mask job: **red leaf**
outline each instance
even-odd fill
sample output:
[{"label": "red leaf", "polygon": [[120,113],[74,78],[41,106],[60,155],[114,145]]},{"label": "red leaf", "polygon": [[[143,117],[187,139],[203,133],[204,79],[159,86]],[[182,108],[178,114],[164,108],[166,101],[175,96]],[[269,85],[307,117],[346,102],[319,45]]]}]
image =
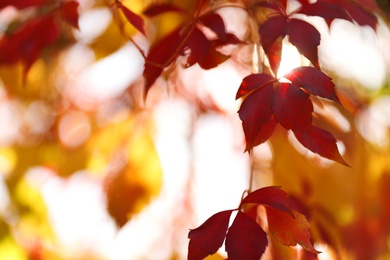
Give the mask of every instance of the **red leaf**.
[{"label": "red leaf", "polygon": [[276,76],[280,64],[282,44],[282,39],[287,35],[288,31],[288,22],[286,17],[279,15],[270,18],[261,25],[259,29],[259,32],[261,44],[268,58],[271,67]]},{"label": "red leaf", "polygon": [[304,4],[299,11],[299,13],[305,14],[311,16],[319,16],[331,22],[335,19],[343,19],[352,22],[352,20],[345,10],[336,4],[332,1],[323,0],[319,0],[314,3],[310,4]]},{"label": "red leaf", "polygon": [[209,13],[201,17],[200,22],[205,26],[212,30],[221,40],[225,40],[226,36],[226,31],[224,22],[222,18],[219,14],[212,12],[213,13]]},{"label": "red leaf", "polygon": [[156,43],[152,45],[147,56],[144,69],[143,74],[145,80],[144,89],[145,98],[149,90],[158,78],[162,73],[164,68],[168,66],[177,59],[182,50],[179,47],[184,38],[183,37],[182,28],[180,27],[166,36]]},{"label": "red leaf", "polygon": [[204,69],[206,70],[211,69],[216,67],[230,58],[230,56],[222,54],[216,49],[218,46],[218,41],[212,41],[210,47],[207,52],[202,59],[198,61],[199,66]]},{"label": "red leaf", "polygon": [[[7,64],[14,63],[18,61],[22,61],[24,65],[24,73],[26,74],[31,66],[38,57],[43,48],[54,43],[58,38],[60,34],[58,26],[53,16],[43,16],[29,21],[12,33],[1,38],[0,43],[0,49],[2,50],[0,53],[0,64]],[[40,34],[40,38],[36,36]]]},{"label": "red leaf", "polygon": [[161,3],[157,4],[152,4],[146,8],[143,12],[144,15],[150,17],[154,17],[167,12],[174,12],[188,14],[187,10],[181,8],[181,7],[167,3]]},{"label": "red leaf", "polygon": [[242,200],[241,204],[252,203],[265,205],[274,208],[288,213],[292,215],[291,208],[291,203],[287,193],[278,186],[271,186],[267,187],[261,188],[250,193]]},{"label": "red leaf", "polygon": [[226,236],[225,249],[228,255],[228,258],[232,260],[238,259],[259,260],[263,254],[268,243],[267,235],[257,223],[256,221],[239,210],[238,213],[231,227],[230,227]]},{"label": "red leaf", "polygon": [[63,18],[72,26],[77,29],[79,29],[79,25],[78,22],[79,16],[78,9],[79,3],[76,1],[70,0],[72,1],[65,1],[61,4],[60,9],[60,13]]},{"label": "red leaf", "polygon": [[288,83],[279,83],[278,87],[276,88],[272,105],[272,112],[277,122],[279,122],[283,127],[287,129],[298,130],[303,130],[308,131],[311,127],[312,122],[312,118],[313,106],[308,94],[301,90],[297,85]]},{"label": "red leaf", "polygon": [[378,22],[376,16],[372,13],[366,10],[361,6],[356,3],[354,3],[351,1],[340,1],[341,8],[345,8],[345,9],[353,20],[357,23],[362,26],[367,25],[374,29],[375,31]]},{"label": "red leaf", "polygon": [[310,24],[304,21],[297,19],[291,19],[289,25],[289,40],[293,45],[297,47],[298,51],[302,54],[308,59],[310,60],[315,67],[319,68],[317,48],[319,46],[321,37],[320,34],[316,28]]},{"label": "red leaf", "polygon": [[128,21],[129,22],[140,32],[145,35],[144,26],[144,22],[142,17],[137,14],[133,12],[125,6],[120,2],[117,2],[117,7],[120,8]]},{"label": "red leaf", "polygon": [[318,96],[329,99],[341,104],[339,99],[336,93],[335,86],[331,78],[319,70],[312,67],[299,67],[294,69],[284,76],[286,78],[290,80],[294,84],[305,89],[312,94]]},{"label": "red leaf", "polygon": [[[255,146],[268,139],[270,131],[272,133],[275,124],[273,124],[273,127],[268,125],[272,117],[271,106],[274,93],[273,82],[270,82],[260,87],[245,98],[238,112],[242,123],[246,141],[246,151],[248,151]],[[266,132],[262,131],[265,126],[272,128]]]},{"label": "red leaf", "polygon": [[190,231],[188,237],[190,240],[189,245],[188,256],[188,260],[203,259],[209,255],[214,254],[222,245],[225,238],[232,210],[228,210],[226,211],[218,212],[205,221],[202,225],[197,228]]},{"label": "red leaf", "polygon": [[311,151],[320,155],[328,159],[336,161],[346,166],[349,166],[344,160],[341,156],[338,150],[336,143],[336,139],[328,132],[318,127],[312,126],[311,131],[304,132],[298,131],[293,131],[295,136],[301,144]]},{"label": "red leaf", "polygon": [[312,16],[318,16],[322,17],[330,23],[335,19],[343,19],[352,22],[354,21],[360,25],[367,25],[371,27],[375,30],[377,23],[377,17],[370,12],[366,10],[360,5],[351,1],[339,0],[319,0],[314,3],[310,4],[304,4],[298,12],[304,14]]},{"label": "red leaf", "polygon": [[23,9],[30,7],[37,6],[41,6],[46,4],[50,1],[46,0],[1,0],[0,3],[0,9],[4,8],[8,6],[12,6],[20,10]]},{"label": "red leaf", "polygon": [[217,47],[219,47],[220,41],[218,40],[213,40],[211,41],[208,39],[206,37],[200,29],[195,28],[186,42],[185,47],[191,50],[189,57],[187,58],[187,62],[186,67],[190,67],[196,63],[198,63],[200,67],[207,70],[215,67],[227,60],[230,57],[217,51]]},{"label": "red leaf", "polygon": [[264,73],[259,73],[255,74],[251,74],[245,77],[242,81],[241,85],[240,85],[236,95],[236,99],[237,99],[247,94],[257,88],[262,86],[275,80],[273,77],[268,74]]},{"label": "red leaf", "polygon": [[305,216],[295,211],[292,210],[293,216],[283,211],[278,210],[273,208],[266,208],[268,223],[269,231],[277,241],[287,246],[294,246],[297,244],[301,245],[303,248],[313,253],[320,253],[315,249],[310,241],[310,227],[307,221]]},{"label": "red leaf", "polygon": [[192,31],[192,32],[186,43],[186,45],[191,51],[189,57],[187,58],[187,62],[186,67],[188,67],[192,66],[204,58],[204,57],[211,47],[211,43],[206,37],[200,29],[196,28]]}]

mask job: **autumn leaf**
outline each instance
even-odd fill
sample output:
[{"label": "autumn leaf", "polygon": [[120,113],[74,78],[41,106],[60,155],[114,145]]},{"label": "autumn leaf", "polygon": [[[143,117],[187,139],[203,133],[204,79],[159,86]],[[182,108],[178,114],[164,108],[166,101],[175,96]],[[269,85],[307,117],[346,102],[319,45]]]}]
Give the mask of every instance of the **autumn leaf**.
[{"label": "autumn leaf", "polygon": [[152,4],[145,8],[145,9],[143,12],[144,15],[148,17],[154,17],[160,15],[164,13],[171,12],[175,12],[182,13],[188,15],[190,14],[184,9],[176,5],[173,5],[169,3],[159,3],[157,4]]},{"label": "autumn leaf", "polygon": [[[59,38],[60,34],[58,25],[52,15],[48,15],[46,16],[38,17],[28,21],[14,31],[0,39],[0,49],[2,50],[0,53],[0,64],[12,64],[22,60],[24,67],[24,77],[25,77],[29,69],[37,59],[44,48],[54,43]],[[40,38],[35,36],[40,35]]]},{"label": "autumn leaf", "polygon": [[215,214],[205,221],[202,225],[197,228],[190,231],[187,237],[190,239],[188,253],[188,260],[199,260],[203,259],[209,255],[214,254],[222,245],[226,235],[231,214],[233,210],[225,210],[227,211],[222,211]]},{"label": "autumn leaf", "polygon": [[280,186],[267,186],[269,187],[264,187],[256,190],[250,193],[242,200],[241,205],[251,203],[259,204],[274,208],[291,214],[291,203],[287,193],[283,190],[282,190]]},{"label": "autumn leaf", "polygon": [[65,20],[73,27],[77,29],[79,29],[79,25],[78,22],[79,16],[78,9],[79,3],[76,1],[70,0],[72,1],[63,1],[60,6],[60,13],[64,20]]},{"label": "autumn leaf", "polygon": [[319,0],[313,3],[306,3],[299,9],[298,13],[299,13],[311,16],[319,16],[323,18],[327,21],[328,25],[330,25],[334,19],[341,19],[346,20],[352,22],[354,21],[360,25],[367,25],[375,30],[377,25],[377,20],[376,16],[366,10],[360,5],[354,2],[350,1],[343,0],[339,1],[329,0]]},{"label": "autumn leaf", "polygon": [[177,59],[182,50],[181,42],[184,40],[184,35],[181,27],[177,28],[177,29],[170,33],[159,41],[152,45],[147,56],[144,69],[143,74],[145,80],[144,89],[145,98],[149,90],[158,78],[162,73],[165,67],[169,66],[173,62]]},{"label": "autumn leaf", "polygon": [[137,30],[143,34],[145,34],[144,26],[144,22],[143,18],[139,15],[135,13],[121,3],[122,2],[117,1],[116,4],[118,8],[122,11],[129,23],[133,25]]},{"label": "autumn leaf", "polygon": [[312,118],[313,106],[308,94],[301,90],[296,84],[285,83],[281,82],[277,87],[274,96],[272,106],[272,112],[277,122],[281,124],[285,129],[300,130],[308,131],[311,127],[312,122]]},{"label": "autumn leaf", "polygon": [[257,222],[247,215],[241,211],[238,211],[237,215],[228,231],[226,236],[225,249],[228,255],[228,258],[233,260],[237,259],[241,259],[256,260],[260,259],[264,252],[268,243],[267,235],[258,224]]},{"label": "autumn leaf", "polygon": [[[273,81],[260,87],[247,96],[242,103],[239,111],[238,111],[240,119],[241,119],[246,141],[246,151],[248,151],[253,147],[267,140],[273,131],[274,124],[270,126],[268,125],[272,117],[272,111],[271,109],[274,92]],[[270,127],[269,131],[262,131],[266,126]]]},{"label": "autumn leaf", "polygon": [[289,32],[289,40],[292,45],[296,46],[296,47],[300,53],[310,60],[313,65],[317,68],[319,68],[318,53],[317,48],[319,45],[321,36],[317,29],[312,25],[304,21],[297,19],[290,19],[288,28]]},{"label": "autumn leaf", "polygon": [[326,98],[340,104],[340,101],[338,97],[336,92],[334,83],[333,83],[331,78],[319,70],[312,67],[299,67],[292,70],[287,74],[283,76],[290,80],[294,84],[305,89],[311,94],[321,97]]},{"label": "autumn leaf", "polygon": [[279,242],[287,246],[294,246],[298,244],[302,246],[304,249],[309,251],[313,253],[320,253],[316,250],[315,250],[310,240],[310,235],[309,224],[307,221],[305,216],[295,211],[292,210],[293,216],[283,211],[278,210],[267,206],[266,211],[267,217],[269,230],[273,237]]},{"label": "autumn leaf", "polygon": [[263,48],[268,58],[271,68],[276,76],[280,63],[281,57],[282,43],[282,39],[287,35],[288,31],[288,21],[286,17],[281,15],[277,15],[271,17],[264,22],[259,28],[260,41]]},{"label": "autumn leaf", "polygon": [[311,130],[306,132],[297,131],[293,131],[295,136],[300,143],[308,149],[314,153],[316,153],[328,159],[336,161],[346,166],[349,166],[344,160],[341,155],[336,144],[337,140],[333,136],[332,134],[318,127],[312,126]]},{"label": "autumn leaf", "polygon": [[219,14],[213,12],[202,16],[199,20],[202,25],[207,27],[213,31],[218,37],[219,39],[224,40],[226,39],[226,35],[227,33],[226,31],[224,22],[222,18]]},{"label": "autumn leaf", "polygon": [[240,98],[245,95],[249,93],[257,88],[267,84],[268,83],[275,80],[273,77],[268,74],[264,73],[255,73],[247,76],[243,79],[241,85],[240,85],[236,95],[236,99]]}]

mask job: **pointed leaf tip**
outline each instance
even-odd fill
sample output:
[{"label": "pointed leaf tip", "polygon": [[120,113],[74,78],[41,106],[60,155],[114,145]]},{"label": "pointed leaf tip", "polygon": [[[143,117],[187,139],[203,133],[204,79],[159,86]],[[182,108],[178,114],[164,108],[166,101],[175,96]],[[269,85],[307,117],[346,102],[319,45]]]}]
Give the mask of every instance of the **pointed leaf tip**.
[{"label": "pointed leaf tip", "polygon": [[317,127],[313,126],[312,127],[311,131],[307,132],[293,131],[294,135],[301,144],[314,153],[316,153],[321,156],[328,159],[338,162],[348,167],[350,167],[345,161],[342,157],[338,149],[337,145],[337,141],[332,134],[327,131]]}]

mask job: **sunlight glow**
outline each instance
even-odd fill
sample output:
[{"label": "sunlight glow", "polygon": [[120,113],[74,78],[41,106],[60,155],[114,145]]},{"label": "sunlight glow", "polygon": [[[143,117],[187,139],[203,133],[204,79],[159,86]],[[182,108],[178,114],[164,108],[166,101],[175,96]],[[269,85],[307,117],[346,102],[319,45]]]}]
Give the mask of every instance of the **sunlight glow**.
[{"label": "sunlight glow", "polygon": [[295,68],[301,66],[302,62],[301,61],[301,56],[296,47],[294,46],[290,43],[285,40],[283,41],[282,56],[280,66],[278,70],[277,77],[280,78]]}]

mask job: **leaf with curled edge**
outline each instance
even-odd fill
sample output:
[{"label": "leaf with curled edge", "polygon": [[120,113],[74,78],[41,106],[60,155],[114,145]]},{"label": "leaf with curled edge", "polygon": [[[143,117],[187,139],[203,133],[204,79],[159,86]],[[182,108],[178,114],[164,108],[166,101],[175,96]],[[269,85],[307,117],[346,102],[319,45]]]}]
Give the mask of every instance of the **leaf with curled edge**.
[{"label": "leaf with curled edge", "polygon": [[320,67],[318,59],[318,52],[317,48],[320,44],[320,40],[321,38],[320,34],[316,28],[312,25],[306,22],[299,19],[290,19],[289,24],[289,41],[297,48],[299,52],[307,58],[316,68]]},{"label": "leaf with curled edge", "polygon": [[72,1],[65,1],[61,3],[60,8],[60,14],[62,18],[66,21],[73,27],[77,29],[79,29],[79,22],[78,24],[79,16],[78,9],[79,3],[76,1],[70,0]]},{"label": "leaf with curled edge", "polygon": [[269,231],[274,238],[279,242],[287,246],[294,246],[298,244],[302,246],[306,250],[316,254],[320,253],[313,246],[310,240],[310,227],[308,222],[305,216],[296,211],[292,211],[293,216],[283,211],[281,211],[271,207],[267,207],[266,211],[268,222]]},{"label": "leaf with curled edge", "polygon": [[345,162],[340,153],[336,144],[337,140],[333,136],[332,134],[318,127],[313,126],[309,131],[293,131],[294,134],[298,141],[305,147],[314,153],[316,153],[323,157],[340,163],[344,165],[349,167],[349,165]]},{"label": "leaf with curled edge", "polygon": [[[273,82],[269,82],[262,86],[261,86],[250,94],[245,99],[242,103],[240,108],[238,112],[241,119],[246,141],[246,151],[248,151],[255,146],[261,144],[258,142],[263,142],[267,140],[272,133],[276,123],[269,125],[272,117],[272,112],[271,107],[274,94],[274,89]],[[263,131],[264,128],[268,131]]]},{"label": "leaf with curled edge", "polygon": [[294,84],[287,83],[281,82],[276,88],[272,104],[272,112],[277,122],[281,125],[286,129],[298,130],[303,131],[307,131],[311,129],[312,123],[312,119],[313,105],[310,99],[308,94],[301,90],[298,86]]},{"label": "leaf with curled edge", "polygon": [[288,195],[280,186],[267,186],[269,187],[264,187],[251,192],[242,200],[241,205],[249,203],[259,204],[274,208],[288,213],[293,216],[292,211],[292,205]]},{"label": "leaf with curled edge", "polygon": [[154,3],[145,8],[145,9],[143,12],[144,15],[148,17],[154,17],[164,13],[171,12],[181,13],[189,15],[188,11],[176,5],[175,5],[168,3],[158,3],[156,4]]},{"label": "leaf with curled edge", "polygon": [[190,239],[188,251],[188,260],[199,260],[203,259],[209,255],[214,254],[222,245],[226,235],[231,214],[233,210],[225,210],[227,211],[222,211],[215,214],[205,221],[202,225],[197,228],[190,231],[187,237]]},{"label": "leaf with curled edge", "polygon": [[237,215],[228,231],[226,236],[225,249],[228,255],[228,259],[260,259],[264,252],[268,243],[267,235],[256,221],[241,211],[238,211]]},{"label": "leaf with curled edge", "polygon": [[290,80],[294,84],[307,90],[310,94],[325,98],[334,101],[339,104],[341,104],[336,92],[334,83],[333,83],[331,78],[321,71],[315,68],[302,66],[294,69],[287,73],[284,77]]},{"label": "leaf with curled edge", "polygon": [[281,15],[277,15],[271,17],[266,21],[259,27],[259,31],[260,41],[265,53],[266,53],[268,59],[273,72],[276,76],[280,64],[281,58],[282,42],[283,38],[287,35],[288,31],[288,21],[286,17]]},{"label": "leaf with curled edge", "polygon": [[135,13],[125,6],[120,2],[116,2],[117,7],[122,11],[128,22],[134,26],[138,31],[145,35],[144,25],[144,21],[142,17],[139,15]]}]

